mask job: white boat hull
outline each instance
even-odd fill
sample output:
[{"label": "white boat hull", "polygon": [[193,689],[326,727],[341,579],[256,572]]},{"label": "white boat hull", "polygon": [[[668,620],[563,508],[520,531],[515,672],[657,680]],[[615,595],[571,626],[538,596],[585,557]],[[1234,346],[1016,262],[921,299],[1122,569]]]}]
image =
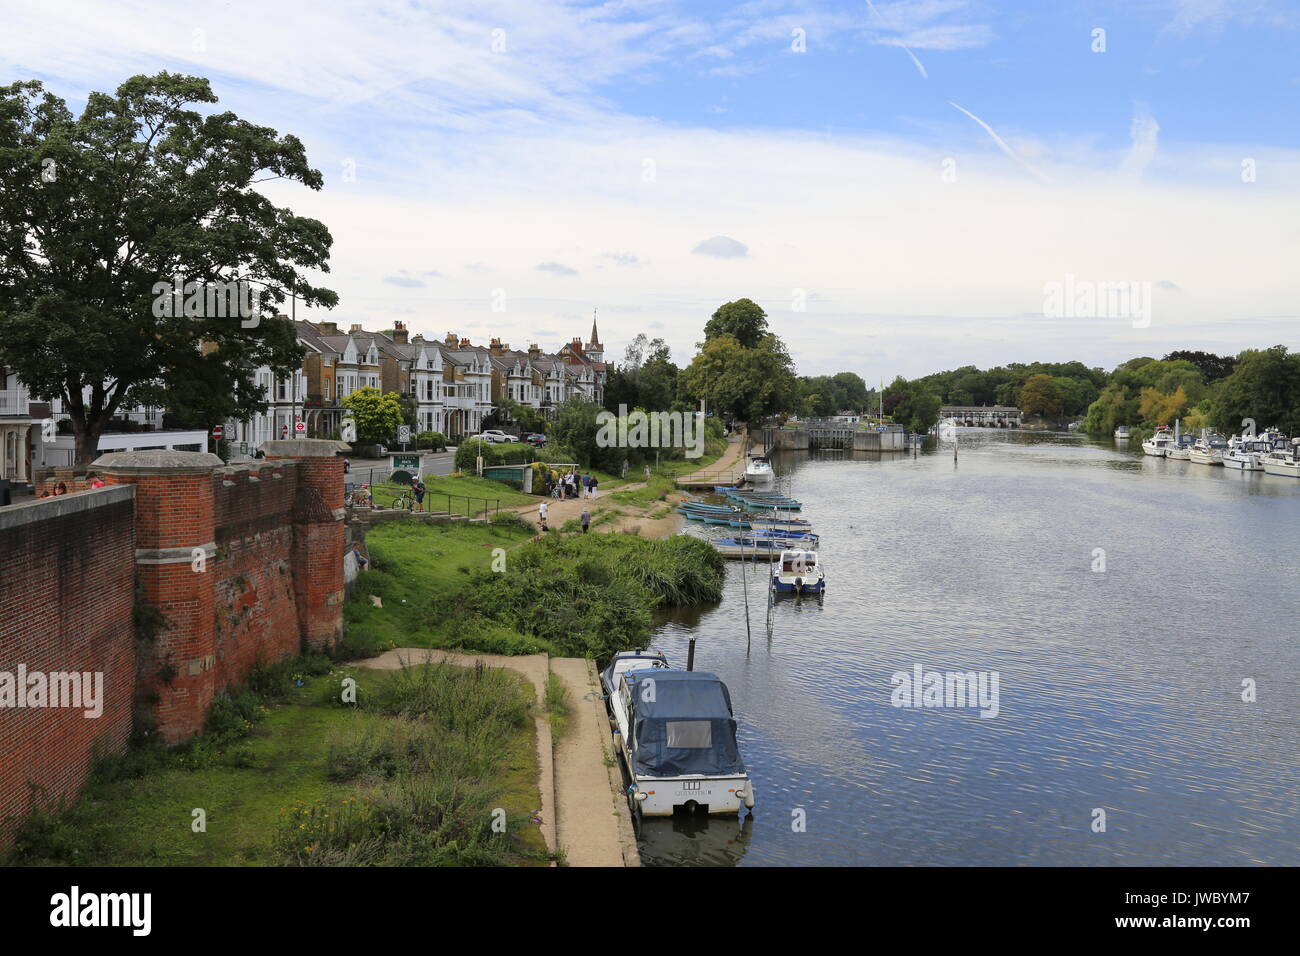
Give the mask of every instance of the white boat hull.
[{"label": "white boat hull", "polygon": [[1295,459],[1285,460],[1270,459],[1266,458],[1263,463],[1263,469],[1266,474],[1281,477],[1300,478],[1300,460]]},{"label": "white boat hull", "polygon": [[1242,458],[1237,458],[1225,456],[1222,462],[1225,468],[1231,468],[1246,471],[1262,471],[1263,467],[1259,462],[1257,457],[1252,454]]}]

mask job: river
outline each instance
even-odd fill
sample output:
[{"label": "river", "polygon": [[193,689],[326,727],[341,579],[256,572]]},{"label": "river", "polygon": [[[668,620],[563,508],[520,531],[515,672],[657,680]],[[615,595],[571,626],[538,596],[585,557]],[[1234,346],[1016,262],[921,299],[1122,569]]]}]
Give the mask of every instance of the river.
[{"label": "river", "polygon": [[[730,563],[722,603],[677,611],[658,626],[654,646],[685,667],[688,638],[697,637],[696,669],[714,672],[729,685],[738,721],[741,751],[757,788],[753,819],[646,819],[637,831],[645,865],[1300,865],[1300,481],[1161,459],[1075,434],[961,429],[958,461],[947,445],[905,454],[790,453],[776,460],[780,488],[800,500],[817,533],[828,583],[824,601],[779,599],[766,626],[765,566]],[[997,673],[997,709],[895,707],[893,674],[928,671]],[[753,640],[746,638],[746,587]]]}]

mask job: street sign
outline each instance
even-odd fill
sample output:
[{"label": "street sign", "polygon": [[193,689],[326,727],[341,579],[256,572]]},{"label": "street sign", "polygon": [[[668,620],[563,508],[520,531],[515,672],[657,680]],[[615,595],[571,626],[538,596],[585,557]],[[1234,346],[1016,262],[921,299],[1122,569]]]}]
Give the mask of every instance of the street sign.
[{"label": "street sign", "polygon": [[212,439],[220,441],[223,437],[224,432],[222,425],[217,425],[212,430]]},{"label": "street sign", "polygon": [[296,434],[300,437],[305,436],[306,427],[305,422],[299,420],[295,422],[294,429]]},{"label": "street sign", "polygon": [[404,424],[399,426],[398,431],[398,442],[404,444],[409,443],[411,438],[410,430],[410,426]]},{"label": "street sign", "polygon": [[282,437],[287,439],[289,429],[287,424],[282,426]]}]

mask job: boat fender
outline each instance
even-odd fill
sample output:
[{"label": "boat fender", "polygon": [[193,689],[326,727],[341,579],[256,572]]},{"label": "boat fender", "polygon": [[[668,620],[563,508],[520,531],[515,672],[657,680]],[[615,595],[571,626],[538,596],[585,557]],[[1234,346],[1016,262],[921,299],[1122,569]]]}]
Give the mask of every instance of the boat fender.
[{"label": "boat fender", "polygon": [[804,578],[796,578],[794,584],[797,589],[802,590],[804,585]]}]

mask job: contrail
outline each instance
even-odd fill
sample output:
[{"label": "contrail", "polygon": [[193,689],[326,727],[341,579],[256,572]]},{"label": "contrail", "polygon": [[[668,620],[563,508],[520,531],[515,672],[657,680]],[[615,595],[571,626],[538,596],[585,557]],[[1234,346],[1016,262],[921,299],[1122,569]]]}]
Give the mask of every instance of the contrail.
[{"label": "contrail", "polygon": [[[906,52],[913,62],[922,77],[928,79],[928,73],[923,65],[910,49],[899,39],[888,45],[896,45],[902,48]],[[886,29],[893,29],[883,18],[870,0],[866,0],[867,5],[875,16]]]},{"label": "contrail", "polygon": [[952,101],[948,101],[950,105],[970,118],[985,130],[1004,153],[1015,161],[1043,183],[1051,185],[1052,180],[1018,155],[987,123],[966,109]]}]

